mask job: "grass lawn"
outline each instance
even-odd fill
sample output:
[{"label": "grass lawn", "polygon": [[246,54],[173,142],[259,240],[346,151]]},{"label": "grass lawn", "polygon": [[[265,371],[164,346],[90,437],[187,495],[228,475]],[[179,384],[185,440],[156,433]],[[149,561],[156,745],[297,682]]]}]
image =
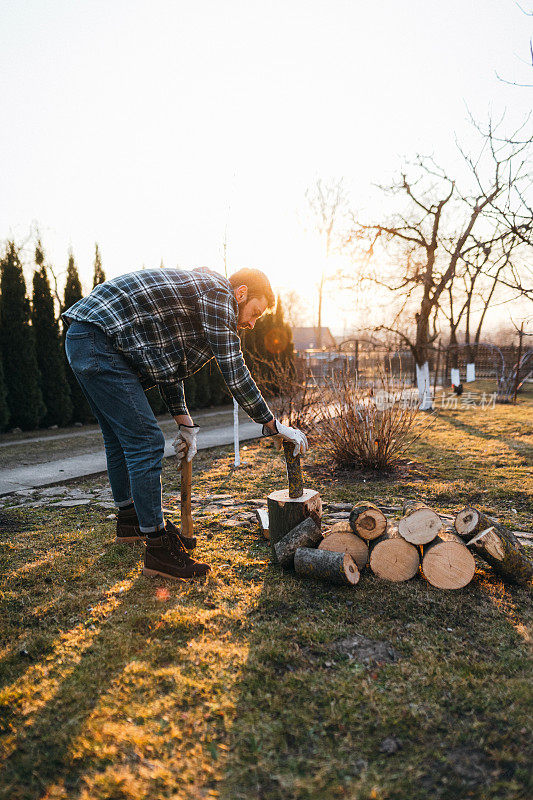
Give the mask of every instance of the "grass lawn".
[{"label": "grass lawn", "polygon": [[[269,550],[254,524],[226,525],[227,515],[197,513],[198,558],[210,560],[214,570],[206,582],[186,584],[142,578],[142,547],[115,544],[113,526],[100,508],[4,510],[1,517],[0,798],[18,799],[119,800],[205,798],[276,800],[487,798],[531,798],[531,603],[527,591],[504,584],[480,562],[473,582],[463,590],[448,593],[431,588],[420,576],[405,584],[387,584],[366,571],[355,588],[339,588],[294,578],[269,566]],[[469,500],[517,529],[532,530],[533,401],[525,398],[518,405],[489,408],[459,404],[457,409],[444,409],[410,451],[410,472],[385,480],[333,470],[326,451],[316,442],[306,463],[307,485],[319,489],[325,502],[377,499],[393,504],[405,497],[422,497],[444,511],[456,509]],[[243,454],[250,465],[233,472],[230,447],[202,453],[196,458],[193,491],[197,494],[230,493],[237,501],[263,497],[286,483],[280,455],[263,442],[251,444]],[[395,663],[366,666],[335,653],[330,644],[356,633],[391,644],[401,657]],[[164,489],[178,492],[175,460],[165,460]],[[105,485],[104,477],[79,482],[79,486]],[[387,754],[384,739],[395,739],[397,751]]]}]

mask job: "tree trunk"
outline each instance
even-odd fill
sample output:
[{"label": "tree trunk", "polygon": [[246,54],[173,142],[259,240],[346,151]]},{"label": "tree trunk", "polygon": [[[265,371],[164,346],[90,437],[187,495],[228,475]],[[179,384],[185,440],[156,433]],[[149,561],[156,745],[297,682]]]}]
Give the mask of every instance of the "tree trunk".
[{"label": "tree trunk", "polygon": [[466,507],[457,514],[455,521],[455,529],[473,551],[489,564],[499,574],[505,579],[512,581],[520,585],[531,588],[533,576],[533,564],[528,558],[523,547],[518,541],[512,532],[499,523],[473,507]]},{"label": "tree trunk", "polygon": [[434,539],[436,535],[440,533],[444,526],[442,521],[436,512],[422,503],[415,501],[406,500],[403,504],[403,516],[398,525],[399,532],[404,539],[411,544],[420,545],[428,543]]},{"label": "tree trunk", "polygon": [[350,525],[348,521],[342,521],[333,525],[331,529],[325,533],[325,537],[320,543],[318,549],[332,552],[347,553],[352,557],[361,572],[368,561],[368,546],[366,542],[358,536],[352,532]]},{"label": "tree trunk", "polygon": [[433,586],[443,589],[456,589],[463,588],[472,580],[475,570],[475,561],[473,555],[459,537],[449,528],[445,528],[430,542],[422,546],[422,572],[427,581]]},{"label": "tree trunk", "polygon": [[334,583],[354,585],[359,581],[360,574],[356,564],[349,554],[324,551],[319,549],[300,548],[295,552],[294,563],[295,570],[298,574],[312,577],[316,577]]},{"label": "tree trunk", "polygon": [[389,522],[387,529],[381,536],[370,544],[370,566],[375,575],[383,579],[397,582],[411,579],[417,573],[419,566],[419,554],[417,548],[405,540],[399,533],[398,524]]},{"label": "tree trunk", "polygon": [[349,517],[350,525],[354,533],[366,540],[371,540],[376,538],[382,534],[385,530],[387,525],[387,520],[384,514],[378,507],[371,503],[362,503],[355,506],[352,510]]},{"label": "tree trunk", "polygon": [[425,411],[432,410],[433,407],[431,397],[430,373],[429,372],[429,364],[427,361],[420,366],[416,363],[416,377],[420,404],[419,409]]},{"label": "tree trunk", "polygon": [[287,534],[278,542],[274,546],[275,551],[278,562],[281,566],[287,568],[293,566],[295,553],[298,548],[316,548],[323,538],[321,530],[312,517],[308,517]]},{"label": "tree trunk", "polygon": [[279,490],[271,493],[267,499],[269,519],[269,530],[273,562],[278,563],[274,545],[301,522],[308,517],[312,517],[319,528],[321,523],[322,505],[319,493],[310,489],[305,489],[301,497],[297,498],[289,498],[289,490]]}]

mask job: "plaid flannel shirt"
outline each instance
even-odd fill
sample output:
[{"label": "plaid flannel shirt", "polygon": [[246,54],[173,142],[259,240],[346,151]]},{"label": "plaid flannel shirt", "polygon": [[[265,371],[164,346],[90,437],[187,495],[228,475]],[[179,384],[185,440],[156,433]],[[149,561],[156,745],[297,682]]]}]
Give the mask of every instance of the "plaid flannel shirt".
[{"label": "plaid flannel shirt", "polygon": [[203,268],[188,271],[176,269],[159,268],[128,273],[99,285],[87,296],[70,307],[63,315],[67,322],[81,321],[95,324],[103,330],[139,376],[145,389],[156,383],[169,410],[174,415],[188,413],[182,381],[214,357],[233,397],[255,422],[264,424],[274,418],[245,364],[237,331],[238,308],[230,282],[216,273]]}]

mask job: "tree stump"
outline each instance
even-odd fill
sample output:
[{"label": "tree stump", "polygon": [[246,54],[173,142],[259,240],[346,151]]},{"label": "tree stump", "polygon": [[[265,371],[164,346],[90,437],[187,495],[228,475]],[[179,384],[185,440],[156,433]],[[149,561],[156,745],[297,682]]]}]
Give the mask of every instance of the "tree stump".
[{"label": "tree stump", "polygon": [[422,546],[422,571],[424,576],[429,583],[437,588],[446,589],[456,589],[463,588],[472,580],[475,570],[475,561],[473,555],[460,538],[450,529],[444,528],[432,541]]},{"label": "tree stump", "polygon": [[472,550],[491,566],[499,574],[504,578],[523,586],[531,588],[533,579],[533,565],[527,556],[523,547],[512,532],[499,523],[473,507],[466,507],[457,514],[455,521],[455,528],[458,533],[466,542],[468,547]]},{"label": "tree stump", "polygon": [[398,524],[398,529],[400,534],[407,542],[417,545],[421,545],[429,543],[444,529],[444,525],[438,514],[430,508],[422,503],[414,501],[405,501],[403,505],[403,513],[404,515]]},{"label": "tree stump", "polygon": [[354,534],[348,520],[335,523],[319,544],[318,549],[332,552],[347,553],[352,557],[360,571],[364,568],[368,561],[368,546],[366,542],[358,536]]},{"label": "tree stump", "polygon": [[359,571],[353,559],[349,554],[324,551],[319,549],[300,548],[295,552],[294,563],[295,570],[298,574],[322,579],[333,583],[355,585],[359,580]]},{"label": "tree stump", "polygon": [[322,533],[320,528],[312,517],[308,517],[287,534],[278,542],[274,546],[275,553],[279,564],[285,568],[293,566],[294,562],[294,554],[298,548],[315,548],[322,539]]},{"label": "tree stump", "polygon": [[371,503],[362,503],[354,506],[350,514],[349,520],[353,532],[365,540],[372,540],[378,537],[385,531],[387,524],[387,520],[384,514],[378,507]]},{"label": "tree stump", "polygon": [[290,498],[288,489],[272,492],[267,499],[269,519],[269,531],[273,562],[278,563],[274,545],[307,517],[312,517],[317,525],[321,526],[322,505],[319,493],[310,489],[305,489],[301,497],[297,498]]},{"label": "tree stump", "polygon": [[400,534],[398,528],[398,523],[389,522],[387,529],[379,538],[370,543],[370,567],[375,575],[383,579],[396,582],[409,580],[417,573],[420,561],[417,548],[405,540]]}]

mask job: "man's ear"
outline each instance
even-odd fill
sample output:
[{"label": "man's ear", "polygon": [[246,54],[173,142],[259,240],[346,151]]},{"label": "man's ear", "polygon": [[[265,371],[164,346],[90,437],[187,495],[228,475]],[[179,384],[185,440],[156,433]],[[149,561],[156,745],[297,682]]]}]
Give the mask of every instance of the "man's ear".
[{"label": "man's ear", "polygon": [[248,287],[244,284],[234,290],[236,301],[240,304],[247,301],[248,296]]}]

